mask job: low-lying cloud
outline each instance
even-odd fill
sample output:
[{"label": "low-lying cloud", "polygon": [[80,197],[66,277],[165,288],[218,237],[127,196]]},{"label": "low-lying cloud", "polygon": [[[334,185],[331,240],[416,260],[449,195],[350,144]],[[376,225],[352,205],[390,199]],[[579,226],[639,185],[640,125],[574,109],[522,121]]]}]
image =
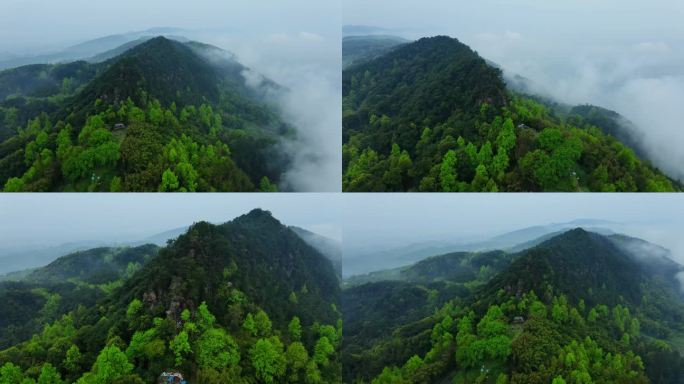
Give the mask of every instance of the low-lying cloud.
[{"label": "low-lying cloud", "polygon": [[292,162],[290,169],[286,171],[281,182],[281,189],[297,191],[341,191],[340,175],[341,167],[341,51],[338,35],[326,35],[302,31],[289,33],[274,33],[261,35],[239,36],[212,34],[195,36],[198,40],[210,43],[234,53],[238,61],[251,69],[242,73],[248,86],[260,87],[265,77],[288,89],[284,92],[277,92],[273,94],[286,122],[297,128],[297,137],[293,140],[283,139],[279,147],[291,156]]},{"label": "low-lying cloud", "polygon": [[552,97],[561,102],[574,105],[588,103],[614,110],[635,124],[637,129],[636,135],[641,140],[647,155],[653,164],[675,179],[684,180],[684,170],[681,166],[684,162],[684,129],[681,124],[684,119],[684,69],[681,65],[684,60],[684,52],[678,42],[654,41],[622,41],[611,44],[600,44],[589,38],[575,40],[569,39],[562,44],[545,42],[543,35],[531,36],[512,31],[497,33],[477,33],[471,43],[484,57],[501,65],[506,76],[519,75],[529,78],[533,92]]}]

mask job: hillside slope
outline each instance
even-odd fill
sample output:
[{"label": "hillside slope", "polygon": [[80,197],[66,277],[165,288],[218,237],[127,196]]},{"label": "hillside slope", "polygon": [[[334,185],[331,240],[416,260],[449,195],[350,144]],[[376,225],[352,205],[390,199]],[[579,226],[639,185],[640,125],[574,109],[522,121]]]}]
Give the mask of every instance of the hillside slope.
[{"label": "hillside slope", "polygon": [[670,191],[682,189],[682,185],[666,176],[616,138],[615,120],[599,119],[578,107],[570,116],[562,115],[532,98],[516,94],[507,88],[500,71],[458,40],[445,36],[437,36],[402,45],[375,58],[347,68],[343,71],[343,189],[347,191],[434,191],[455,192],[502,191]]},{"label": "hillside slope", "polygon": [[[640,240],[619,235],[604,236],[577,228],[555,236],[527,250],[510,255],[511,264],[494,275],[470,281],[465,285],[475,289],[449,292],[445,303],[436,305],[425,298],[403,302],[391,294],[399,283],[378,282],[345,289],[342,302],[357,308],[343,314],[353,316],[363,313],[370,321],[363,323],[361,318],[345,318],[345,324],[355,324],[354,335],[372,335],[387,326],[384,332],[373,338],[345,339],[343,360],[351,369],[345,376],[349,382],[397,382],[430,383],[438,382],[527,383],[571,382],[581,376],[587,382],[656,383],[679,383],[684,377],[684,360],[678,351],[676,339],[683,333],[684,301],[679,282],[673,277],[684,268],[672,260],[668,251]],[[427,280],[403,291],[435,289],[432,297],[443,295],[444,291]],[[389,323],[374,316],[387,311],[403,314],[390,316],[395,322]],[[459,283],[448,280],[446,287]],[[426,278],[435,275],[428,271]]]},{"label": "hillside slope", "polygon": [[0,350],[29,339],[32,335],[41,331],[43,327],[80,306],[90,306],[122,284],[122,280],[129,277],[155,256],[158,248],[152,244],[137,247],[107,248],[98,248],[66,255],[58,258],[47,266],[36,268],[13,277],[13,281],[0,281],[0,300],[3,304],[3,315],[0,319]]},{"label": "hillside slope", "polygon": [[307,382],[313,377],[320,382],[341,383],[341,368],[338,354],[341,333],[339,281],[330,261],[266,211],[257,209],[219,226],[200,221],[159,251],[158,255],[95,304],[72,311],[35,334],[30,341],[17,344],[0,352],[1,375],[12,370],[19,376],[35,379],[43,370],[50,369],[70,382],[89,383],[132,383],[155,382],[163,372],[179,372],[190,382],[206,383]]},{"label": "hillside slope", "polygon": [[157,37],[116,49],[118,55],[104,61],[22,67],[0,72],[0,84],[6,84],[0,97],[0,182],[6,191],[231,191],[275,190],[282,173],[288,168],[289,158],[277,145],[281,140],[288,140],[296,136],[296,129],[284,122],[271,96],[287,91],[268,79],[255,86],[249,86],[244,76],[250,70],[236,61],[234,56],[215,47],[195,42],[183,42]]}]

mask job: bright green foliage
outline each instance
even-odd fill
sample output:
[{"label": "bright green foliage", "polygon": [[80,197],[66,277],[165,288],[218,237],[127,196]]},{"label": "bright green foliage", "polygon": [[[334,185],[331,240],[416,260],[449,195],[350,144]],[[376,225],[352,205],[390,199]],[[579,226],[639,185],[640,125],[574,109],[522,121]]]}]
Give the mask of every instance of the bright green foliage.
[{"label": "bright green foliage", "polygon": [[[362,320],[350,315],[345,324],[351,324],[346,341],[352,345],[343,350],[343,356],[351,372],[348,377],[352,383],[429,383],[442,381],[495,383],[679,383],[681,376],[682,356],[665,342],[679,325],[684,308],[679,300],[679,284],[666,285],[651,264],[636,260],[615,244],[626,240],[617,236],[607,237],[577,229],[554,237],[523,252],[509,254],[510,260],[504,263],[491,252],[466,253],[460,252],[429,258],[411,266],[377,275],[379,280],[390,276],[394,281],[351,279],[346,284],[359,284],[345,290],[347,302],[354,302],[353,312],[364,313]],[[435,306],[432,301],[413,299],[411,295],[428,295],[427,287],[453,299]],[[469,264],[473,259],[497,272],[485,278]],[[449,274],[447,259],[460,270],[458,275]],[[388,321],[386,312],[404,319]],[[359,309],[366,304],[373,310],[364,312]],[[364,345],[363,337],[376,338]],[[373,299],[364,299],[357,291]],[[417,354],[418,347],[425,352]]]},{"label": "bright green foliage", "polygon": [[592,308],[589,312],[587,316],[587,321],[591,322],[589,323],[594,323],[596,322],[598,318],[598,314],[595,308]]},{"label": "bright green foliage", "polygon": [[256,343],[250,350],[250,358],[258,379],[269,384],[276,382],[278,378],[282,377],[285,373],[286,369],[286,359],[283,350],[283,346],[277,338],[272,338],[268,339],[259,339]]},{"label": "bright green foliage", "polygon": [[23,190],[24,184],[23,180],[19,178],[14,177],[7,180],[4,187],[4,191],[7,192],[19,192]]},{"label": "bright green foliage", "polygon": [[127,319],[131,320],[140,315],[140,314],[142,310],[142,303],[141,301],[137,299],[133,299],[127,308],[126,315]]},{"label": "bright green foliage", "polygon": [[401,151],[400,147],[394,142],[388,160],[387,169],[382,177],[383,181],[389,191],[403,191],[410,182],[410,177],[409,173],[413,165],[408,152],[406,151]]},{"label": "bright green foliage", "polygon": [[240,359],[239,349],[233,338],[220,328],[206,330],[197,341],[196,352],[196,358],[197,362],[201,368],[212,368],[220,372],[224,368],[237,365]]},{"label": "bright green foliage", "polygon": [[404,382],[401,377],[401,373],[399,369],[395,367],[389,368],[391,367],[385,367],[380,375],[374,379],[371,383],[374,384],[396,384]]},{"label": "bright green foliage", "polygon": [[125,354],[117,346],[108,346],[103,349],[98,356],[92,368],[91,372],[86,374],[83,378],[79,380],[79,383],[90,384],[106,384],[111,382],[132,372],[134,366],[128,360]]},{"label": "bright green foliage", "polygon": [[23,374],[20,368],[12,363],[8,362],[3,365],[0,369],[0,384],[13,384],[20,383],[23,378]]},{"label": "bright green foliage", "polygon": [[243,328],[253,336],[257,336],[258,332],[254,318],[251,313],[248,313],[242,325]]},{"label": "bright green foliage", "polygon": [[171,191],[177,191],[180,185],[179,181],[174,172],[167,168],[162,175],[162,180],[159,189],[160,192]]},{"label": "bright green foliage", "polygon": [[545,305],[541,302],[539,301],[535,301],[530,305],[529,310],[529,316],[531,317],[546,318],[547,314],[547,309]]},{"label": "bright green foliage", "polygon": [[331,344],[336,345],[340,340],[341,339],[339,330],[334,327],[330,325],[321,325],[319,328],[319,333],[321,337],[325,337],[329,340]]},{"label": "bright green foliage", "polygon": [[212,328],[216,320],[215,316],[210,312],[206,303],[207,302],[202,302],[198,309],[198,323],[201,329],[205,330]]},{"label": "bright green foliage", "polygon": [[271,183],[267,176],[263,176],[260,182],[260,191],[263,192],[278,192],[277,185]]},{"label": "bright green foliage", "polygon": [[459,365],[466,368],[473,367],[478,362],[478,358],[473,347],[476,340],[476,337],[473,332],[473,327],[471,315],[467,315],[460,319],[458,325],[458,332],[456,336],[456,360]]},{"label": "bright green foliage", "polygon": [[492,192],[497,192],[498,189],[495,183],[490,179],[489,174],[485,165],[481,163],[476,169],[474,178],[472,182],[471,187],[473,191]]},{"label": "bright green foliage", "polygon": [[186,355],[193,351],[192,350],[189,341],[188,334],[184,331],[180,331],[169,344],[169,349],[174,352],[175,358],[175,366],[181,366],[183,362],[185,354]]},{"label": "bright green foliage", "polygon": [[441,188],[443,192],[453,192],[458,191],[456,168],[456,155],[454,151],[450,150],[445,154],[440,167],[440,173],[439,177]]},{"label": "bright green foliage", "polygon": [[477,355],[481,359],[487,360],[504,361],[510,353],[511,340],[507,334],[507,327],[506,320],[501,309],[495,305],[489,308],[487,313],[480,321],[477,325],[477,339],[471,346],[473,355]]},{"label": "bright green foliage", "polygon": [[314,361],[310,361],[306,366],[305,379],[305,384],[319,384],[323,383],[323,379],[320,371]]},{"label": "bright green foliage", "polygon": [[59,373],[56,368],[49,363],[45,363],[42,367],[38,379],[37,384],[62,384],[63,382]]},{"label": "bright green foliage", "polygon": [[335,351],[334,346],[330,342],[327,337],[323,336],[317,342],[314,348],[313,360],[320,366],[327,366],[329,363],[329,358]]},{"label": "bright green foliage", "polygon": [[289,333],[292,338],[292,339],[297,341],[301,339],[301,334],[302,332],[300,320],[297,316],[294,316],[290,322],[288,326]]},{"label": "bright green foliage", "polygon": [[422,359],[418,356],[414,355],[406,362],[402,368],[402,376],[406,377],[410,377],[414,375],[424,364]]},{"label": "bright green foliage", "polygon": [[72,372],[70,373],[79,372],[82,358],[82,356],[79,349],[77,345],[72,345],[67,351],[63,364],[67,371]]},{"label": "bright green foliage", "polygon": [[605,382],[611,378],[619,382],[630,383],[646,382],[643,372],[643,363],[640,357],[636,356],[631,352],[623,355],[619,353],[613,354],[604,352],[592,338],[587,337],[581,342],[574,340],[562,349],[557,360],[557,370],[564,372],[563,377],[570,377],[572,382]]},{"label": "bright green foliage", "polygon": [[305,372],[309,357],[307,350],[302,343],[297,341],[290,344],[287,349],[285,354],[286,356],[288,370],[289,372],[288,377],[291,382],[301,382],[300,378],[302,373]]},{"label": "bright green foliage", "polygon": [[569,318],[569,314],[567,300],[564,295],[559,298],[554,298],[551,314],[553,320],[557,323],[562,323],[566,322]]},{"label": "bright green foliage", "polygon": [[268,337],[271,333],[272,327],[272,323],[267,314],[263,310],[259,310],[255,316],[254,320],[258,336],[263,337]]}]

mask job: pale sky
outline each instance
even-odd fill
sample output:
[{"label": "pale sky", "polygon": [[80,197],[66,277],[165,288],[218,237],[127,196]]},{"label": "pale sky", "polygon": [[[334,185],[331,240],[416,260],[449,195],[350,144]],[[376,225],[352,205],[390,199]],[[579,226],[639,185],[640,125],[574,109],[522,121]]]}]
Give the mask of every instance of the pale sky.
[{"label": "pale sky", "polygon": [[10,51],[77,43],[81,41],[106,35],[159,27],[174,27],[190,29],[249,32],[254,31],[266,33],[293,33],[306,32],[322,34],[338,33],[341,16],[339,1],[295,0],[282,1],[278,0],[197,0],[189,1],[167,0],[119,0],[115,1],[61,0],[0,0],[0,50]]},{"label": "pale sky", "polygon": [[611,42],[616,40],[664,38],[680,39],[684,37],[684,27],[681,22],[684,11],[684,3],[677,0],[556,0],[552,1],[536,0],[483,0],[479,1],[441,0],[415,1],[411,0],[343,0],[343,23],[349,25],[366,25],[403,30],[413,33],[413,38],[443,33],[468,40],[478,34],[511,31],[526,35],[536,35],[541,40],[556,40],[560,45],[569,40],[579,39],[604,40]]},{"label": "pale sky", "polygon": [[0,195],[0,238],[4,247],[17,245],[46,246],[83,241],[120,242],[137,240],[165,231],[186,226],[201,220],[217,223],[226,222],[255,208],[270,210],[285,225],[295,225],[338,240],[342,239],[346,249],[370,246],[385,249],[416,243],[444,240],[454,242],[482,239],[530,226],[569,222],[580,219],[598,219],[613,222],[615,231],[647,240],[671,249],[679,262],[684,262],[684,239],[681,235],[684,227],[684,194],[645,194],[557,193],[441,194],[387,194],[291,193],[264,194],[260,193],[196,194],[108,194],[29,193]]},{"label": "pale sky", "polygon": [[151,194],[137,193],[111,194],[28,193],[24,194],[0,194],[0,237],[3,248],[9,245],[55,245],[84,241],[134,241],[159,233],[186,226],[198,221],[208,221],[214,223],[224,223],[255,208],[260,208],[271,211],[274,217],[286,225],[295,225],[338,240],[341,238],[339,201],[334,194],[284,193],[269,194],[263,193],[181,194]]}]

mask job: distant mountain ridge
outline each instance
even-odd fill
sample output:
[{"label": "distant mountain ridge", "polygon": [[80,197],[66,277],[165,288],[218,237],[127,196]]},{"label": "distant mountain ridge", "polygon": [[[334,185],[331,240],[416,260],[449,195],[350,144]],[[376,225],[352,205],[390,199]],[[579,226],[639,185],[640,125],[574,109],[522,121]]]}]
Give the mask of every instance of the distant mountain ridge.
[{"label": "distant mountain ridge", "polygon": [[508,232],[480,241],[433,241],[408,245],[387,250],[371,251],[356,251],[348,253],[345,257],[345,278],[350,276],[394,268],[399,268],[410,265],[428,257],[453,252],[468,252],[497,250],[520,251],[536,245],[549,237],[579,226],[583,226],[595,232],[609,234],[613,233],[609,228],[611,223],[606,221],[591,219],[579,219],[564,223],[552,223],[524,228]]},{"label": "distant mountain ridge", "polygon": [[86,41],[66,48],[58,52],[48,53],[33,56],[23,55],[17,55],[0,61],[0,70],[24,65],[35,64],[53,64],[63,62],[81,60],[87,60],[105,52],[130,43],[135,40],[148,38],[157,35],[172,35],[184,32],[181,28],[163,27],[161,28],[153,28],[146,30],[105,36]]}]

